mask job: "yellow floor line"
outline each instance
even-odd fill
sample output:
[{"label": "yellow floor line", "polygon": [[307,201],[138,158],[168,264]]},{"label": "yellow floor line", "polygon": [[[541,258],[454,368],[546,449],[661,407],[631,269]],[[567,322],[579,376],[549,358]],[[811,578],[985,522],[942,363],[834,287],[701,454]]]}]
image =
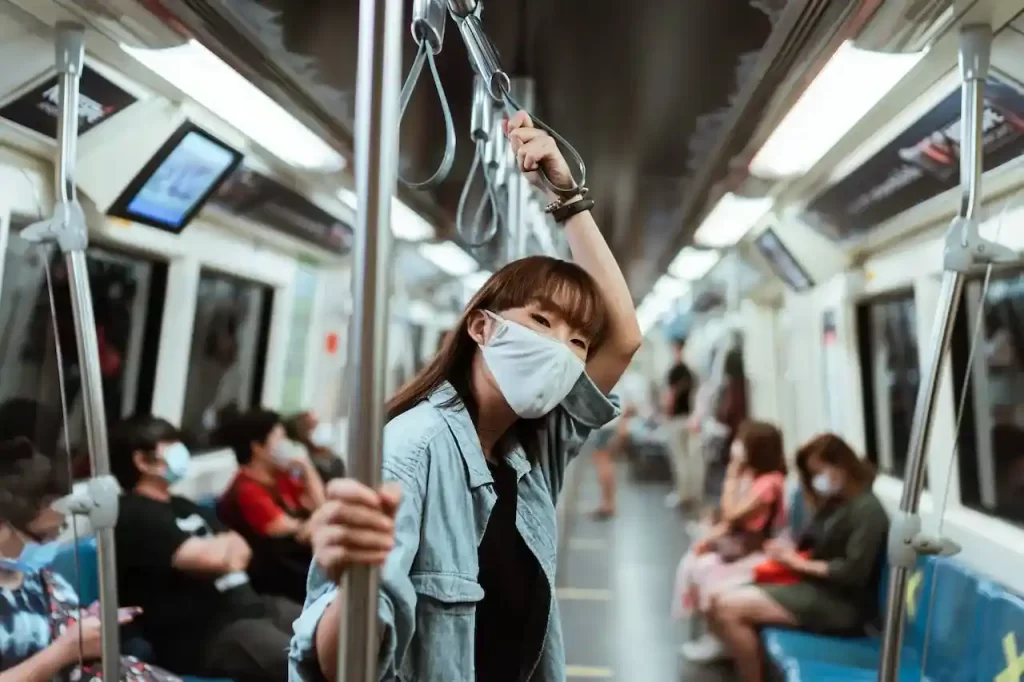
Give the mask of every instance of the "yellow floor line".
[{"label": "yellow floor line", "polygon": [[594,551],[599,551],[607,548],[607,541],[601,538],[588,538],[576,537],[569,540],[569,548],[573,550]]},{"label": "yellow floor line", "polygon": [[573,666],[571,665],[566,667],[566,674],[568,678],[599,679],[611,679],[613,676],[613,671],[609,668],[603,667],[581,666]]},{"label": "yellow floor line", "polygon": [[610,601],[612,597],[612,591],[605,589],[594,589],[565,587],[561,587],[556,589],[557,598],[564,601],[568,600],[583,601]]}]

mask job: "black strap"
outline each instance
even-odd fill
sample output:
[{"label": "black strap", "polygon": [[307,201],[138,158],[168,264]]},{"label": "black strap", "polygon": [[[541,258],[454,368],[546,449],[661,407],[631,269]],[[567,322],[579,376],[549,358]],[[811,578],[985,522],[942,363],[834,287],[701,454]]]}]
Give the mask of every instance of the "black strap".
[{"label": "black strap", "polygon": [[595,202],[590,199],[581,199],[581,200],[564,205],[552,212],[552,216],[556,223],[563,223],[570,218],[582,212],[591,210],[595,206]]}]

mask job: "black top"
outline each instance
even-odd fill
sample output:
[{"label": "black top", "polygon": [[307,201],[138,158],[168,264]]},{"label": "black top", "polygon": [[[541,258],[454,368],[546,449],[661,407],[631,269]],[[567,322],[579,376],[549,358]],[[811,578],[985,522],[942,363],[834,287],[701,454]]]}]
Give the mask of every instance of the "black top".
[{"label": "black top", "polygon": [[669,387],[673,389],[674,393],[674,401],[671,416],[684,416],[689,414],[691,410],[690,401],[691,395],[693,388],[693,376],[689,369],[681,362],[672,367],[669,373],[667,382]]},{"label": "black top", "polygon": [[476,611],[475,648],[476,681],[481,682],[521,682],[534,664],[543,647],[547,626],[550,595],[538,562],[516,528],[517,486],[516,472],[506,464],[491,466],[497,500],[491,513],[479,550],[479,582],[485,594]]},{"label": "black top", "polygon": [[246,574],[210,575],[187,573],[172,567],[173,555],[191,537],[211,537],[227,530],[213,513],[184,498],[172,496],[168,503],[134,494],[121,496],[118,520],[115,532],[120,603],[125,606],[140,606],[144,612],[137,621],[143,637],[153,645],[156,664],[182,674],[199,671],[209,638],[226,624],[245,618],[260,618],[266,614],[262,602],[250,585]]}]

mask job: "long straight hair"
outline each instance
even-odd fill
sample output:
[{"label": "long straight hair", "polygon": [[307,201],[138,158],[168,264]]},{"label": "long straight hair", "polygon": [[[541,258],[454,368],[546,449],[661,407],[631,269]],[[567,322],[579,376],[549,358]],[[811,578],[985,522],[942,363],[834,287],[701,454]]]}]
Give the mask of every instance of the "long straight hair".
[{"label": "long straight hair", "polygon": [[[386,406],[386,417],[388,421],[413,408],[447,381],[454,387],[458,397],[444,406],[455,409],[461,402],[475,423],[478,411],[470,385],[473,359],[477,351],[477,344],[469,334],[468,325],[473,312],[488,310],[496,313],[533,304],[560,315],[564,321],[589,340],[591,353],[599,347],[604,338],[607,316],[604,301],[596,284],[589,274],[574,263],[545,256],[531,256],[508,264],[492,275],[471,300],[434,358],[391,397]],[[544,423],[542,419],[518,419],[514,427],[515,436],[531,458],[535,455],[535,445],[539,427]],[[510,443],[504,438],[499,448],[507,448]]]}]

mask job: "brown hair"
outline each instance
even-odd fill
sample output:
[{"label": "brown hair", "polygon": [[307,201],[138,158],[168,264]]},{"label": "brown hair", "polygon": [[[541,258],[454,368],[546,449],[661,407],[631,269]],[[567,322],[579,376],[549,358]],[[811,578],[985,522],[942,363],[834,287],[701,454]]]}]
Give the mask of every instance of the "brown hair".
[{"label": "brown hair", "polygon": [[737,432],[736,439],[743,444],[746,454],[747,463],[756,475],[760,475],[775,472],[786,474],[786,467],[782,433],[774,426],[765,422],[749,420],[742,423]]},{"label": "brown hair", "polygon": [[812,475],[809,468],[809,460],[816,455],[821,462],[842,470],[847,476],[847,492],[855,495],[870,489],[875,477],[875,469],[871,463],[857,456],[853,449],[840,437],[832,433],[825,433],[816,437],[804,445],[796,454],[796,461],[805,495],[810,495],[816,504],[820,502],[812,484]]},{"label": "brown hair", "polygon": [[[497,312],[534,304],[558,314],[571,326],[590,341],[590,353],[599,347],[605,335],[606,313],[604,302],[595,282],[587,272],[574,263],[545,256],[531,256],[508,264],[492,275],[470,301],[453,330],[433,359],[391,397],[386,406],[386,417],[388,421],[411,409],[426,398],[446,381],[450,382],[457,392],[459,400],[452,401],[445,407],[456,407],[460,401],[476,421],[476,407],[470,388],[471,364],[477,350],[477,344],[468,333],[468,321],[473,312],[486,310]],[[533,456],[532,445],[541,421],[520,419],[515,426],[516,434],[529,455]]]}]

